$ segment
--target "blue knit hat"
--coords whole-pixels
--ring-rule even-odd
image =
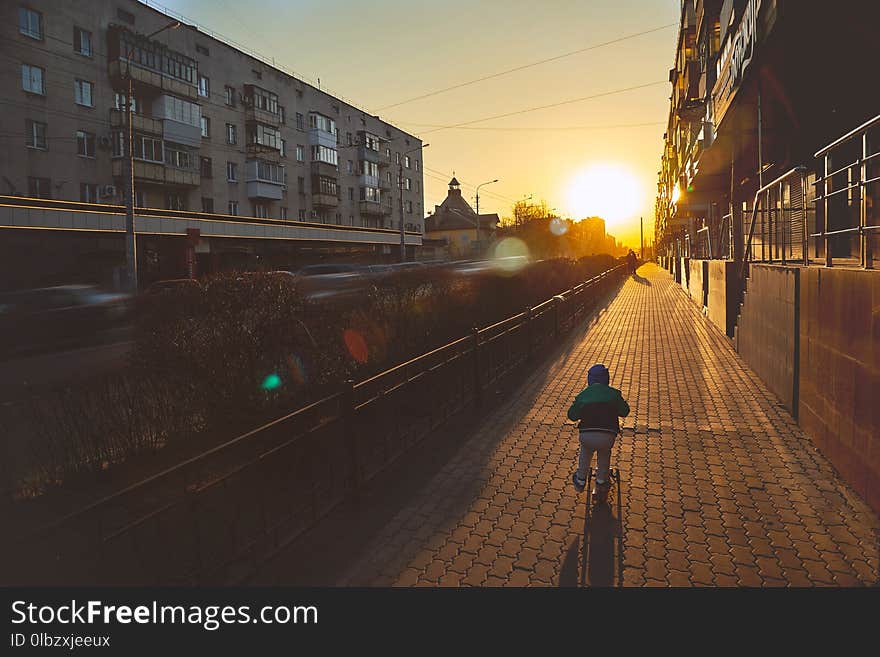
[[[602,364],[596,364],[588,370],[588,385],[591,385],[595,383],[600,383],[608,385],[610,381],[610,377],[608,369]]]

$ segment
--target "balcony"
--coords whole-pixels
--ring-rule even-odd
[[[336,178],[338,174],[338,167],[335,165],[320,161],[314,160],[316,161],[311,161],[310,166],[311,173],[318,176],[328,176]]]
[[[357,155],[358,159],[374,163],[381,164],[383,159],[379,151],[373,149],[363,145],[357,147]]]
[[[245,178],[247,195],[249,199],[270,200],[282,200],[285,187],[285,168],[273,162],[265,160],[248,160],[245,164]]]
[[[147,40],[144,35],[137,34],[119,26],[111,26],[107,33],[108,55],[108,73],[115,86],[124,89],[129,71],[134,85],[141,88],[146,87],[166,92],[175,96],[194,100],[198,99],[197,77],[198,65],[196,61],[183,54],[169,49],[160,42]],[[126,58],[131,52],[131,59]]]
[[[340,204],[337,196],[329,194],[317,193],[312,193],[312,203],[315,208],[336,208]]]
[[[134,178],[140,181],[178,186],[196,187],[202,183],[200,173],[197,169],[179,168],[161,163],[135,159],[133,162],[134,166]],[[122,178],[125,174],[123,158],[115,158],[112,162],[112,174],[114,178]]]
[[[270,146],[253,142],[247,143],[245,149],[247,158],[258,158],[271,161],[276,163],[280,161],[280,149]]]
[[[379,201],[371,201],[361,200],[359,203],[359,212],[363,215],[381,216],[389,212]]]
[[[162,124],[161,120],[156,119],[139,114],[132,113],[132,124],[135,132],[159,135],[163,134]],[[110,109],[110,119],[111,127],[115,129],[124,129],[126,126],[126,120],[125,111],[116,109]]]

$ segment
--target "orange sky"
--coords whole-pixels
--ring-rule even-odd
[[[163,4],[199,24],[262,53],[327,89],[419,136],[431,146],[425,150],[425,207],[430,210],[446,196],[446,185],[453,169],[473,205],[473,185],[496,178],[501,182],[482,188],[480,211],[508,214],[515,199],[531,194],[566,216],[578,218],[569,193],[579,172],[597,165],[612,165],[634,174],[636,201],[629,203],[631,216],[608,222],[608,232],[637,245],[640,215],[644,217],[647,237],[653,224],[653,204],[669,95],[668,70],[673,66],[676,26],[680,0],[447,0],[431,3],[391,0],[312,0],[308,1],[252,0],[248,4],[227,0],[164,0]],[[386,108],[400,101],[544,59],[660,27],[657,31],[413,102]],[[649,87],[473,124],[464,128],[431,131],[433,126],[445,126],[642,85]]]

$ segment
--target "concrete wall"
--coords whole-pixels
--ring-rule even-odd
[[[736,324],[739,297],[739,265],[731,261],[717,260],[707,261],[708,279],[708,318],[730,337],[734,337],[734,328]]]
[[[880,271],[808,268],[801,271],[800,298],[800,377],[799,423],[857,492],[880,513]]]
[[[687,290],[690,297],[699,307],[703,307],[707,304],[706,289],[708,282],[708,261],[691,259],[689,263],[689,273]]]
[[[735,331],[736,348],[743,359],[778,397],[792,414],[797,418],[798,400],[798,365],[796,357],[799,337],[798,331],[799,291],[799,267],[756,264],[751,267],[738,322]]]

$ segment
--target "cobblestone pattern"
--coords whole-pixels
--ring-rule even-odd
[[[729,340],[710,323],[664,270],[649,264],[639,270],[640,278],[629,279],[584,337],[547,369],[538,370],[502,405],[489,414],[464,446],[390,522],[337,584],[347,585],[557,586],[562,585],[757,586],[864,585],[878,582],[878,518],[844,483],[772,394],[736,355]],[[596,362],[605,363],[633,409],[615,445],[612,464],[620,470],[621,482],[611,491],[611,505],[588,513],[585,495],[575,493],[569,481],[577,458],[576,431],[564,423],[567,406],[585,383],[586,369]]]

